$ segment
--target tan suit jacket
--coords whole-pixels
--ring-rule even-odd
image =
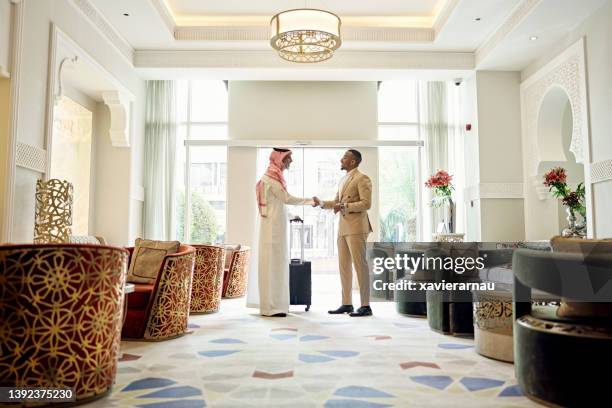
[[[369,177],[355,169],[348,177],[337,193],[334,201],[323,201],[323,208],[332,209],[336,203],[344,203],[347,207],[340,217],[338,235],[341,236],[359,234],[369,234],[372,230],[367,211],[371,208],[372,183]]]

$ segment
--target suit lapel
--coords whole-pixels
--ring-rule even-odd
[[[340,194],[340,200],[342,201],[343,197],[344,199],[344,194],[347,189],[348,185],[354,180],[358,173],[358,171],[356,170],[349,176],[345,182],[342,187],[342,190]]]

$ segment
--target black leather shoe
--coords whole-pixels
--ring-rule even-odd
[[[354,309],[352,305],[343,305],[338,308],[339,309],[333,310],[329,310],[328,313],[331,314],[337,314],[350,313],[354,311]]]
[[[285,317],[288,315],[285,313],[277,313],[275,314],[269,316],[271,317]]]
[[[371,306],[362,306],[355,312],[348,314],[352,317],[370,316],[372,315],[372,311],[370,307]]]

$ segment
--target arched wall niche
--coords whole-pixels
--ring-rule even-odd
[[[569,176],[568,182],[573,189],[578,182],[584,182],[586,191],[587,223],[587,236],[592,237],[593,218],[590,173],[590,157],[587,94],[584,46],[584,40],[581,39],[527,79],[521,85],[522,135],[524,180],[525,184],[525,231],[527,239],[547,239],[559,233],[560,219],[558,202],[543,184],[543,175],[554,166],[565,167]]]

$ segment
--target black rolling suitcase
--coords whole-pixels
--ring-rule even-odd
[[[290,253],[290,305],[306,305],[305,311],[309,311],[311,303],[312,284],[311,277],[311,262],[304,261],[304,221],[297,216],[290,220],[290,243],[289,247]],[[294,242],[294,233],[299,238],[300,244],[296,254],[293,249]]]

